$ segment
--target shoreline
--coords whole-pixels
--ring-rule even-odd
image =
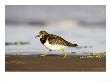
[[[106,55],[100,56],[102,57],[97,57],[97,55],[95,56],[94,54],[93,56],[91,55],[86,56],[78,55],[70,55],[66,58],[63,58],[63,53],[62,55],[56,54],[50,54],[45,57],[41,57],[40,55],[42,54],[30,55],[24,55],[16,54],[18,55],[13,55],[9,54],[11,55],[6,56],[8,55],[5,56],[5,71],[8,72],[12,71],[15,72],[16,71],[21,72],[19,71],[24,72],[35,72],[33,71],[38,72],[58,72],[56,71],[61,72],[106,72]]]

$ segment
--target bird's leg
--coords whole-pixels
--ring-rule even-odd
[[[50,53],[51,51],[50,49],[48,52],[40,56],[44,56],[48,55],[49,51]]]
[[[64,50],[63,48],[62,50],[64,54],[64,58],[68,57],[67,56],[67,54]]]

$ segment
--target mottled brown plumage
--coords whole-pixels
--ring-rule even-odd
[[[74,47],[79,46],[77,44],[73,44],[65,40],[61,37],[56,35],[50,34],[45,31],[40,31],[38,36],[35,37],[40,37],[40,39],[41,43],[45,45],[45,47],[49,49],[49,51],[54,50],[62,50],[64,53],[64,57],[68,56],[67,55],[67,54],[68,53],[64,52],[64,48],[69,47]],[[43,56],[45,56],[44,54]]]
[[[49,33],[48,38],[49,43],[55,45],[53,44],[60,45],[61,45],[73,47],[77,46],[77,44],[73,44],[65,40],[61,37],[60,37],[56,35],[50,34]]]
[[[77,44],[73,44],[65,40],[61,37],[56,35],[50,34],[45,31],[41,31],[39,32],[40,36],[39,34],[38,37],[40,37],[40,40],[43,45],[46,41],[47,39],[49,42],[49,44],[56,45],[61,45],[73,47],[78,46]],[[37,36],[36,36],[36,37],[37,37]]]

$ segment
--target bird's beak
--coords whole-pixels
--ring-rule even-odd
[[[40,37],[40,35],[36,35],[38,36],[35,36],[35,38],[38,37]]]

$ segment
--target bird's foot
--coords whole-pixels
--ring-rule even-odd
[[[67,56],[67,53],[64,53],[64,57],[62,58],[67,58],[68,54]]]
[[[39,55],[43,57],[44,57],[48,54],[42,54],[44,55]]]
[[[45,57],[47,54],[48,56],[48,53],[52,50],[50,50],[46,53],[45,53],[42,55],[40,56]]]

